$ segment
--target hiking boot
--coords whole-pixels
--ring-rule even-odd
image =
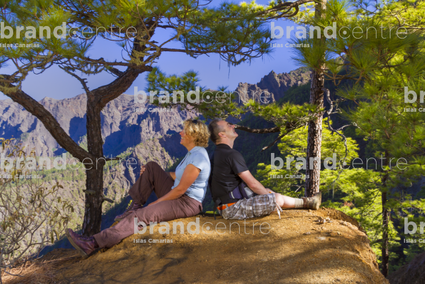
[[[89,237],[89,238],[81,236],[74,232],[70,229],[67,229],[65,232],[67,237],[71,244],[83,257],[87,257],[92,253],[98,248],[99,248],[97,243],[94,237]]]
[[[78,238],[85,241],[89,241],[93,239],[92,235],[91,237],[89,237],[83,236],[78,234],[78,233],[75,232],[70,229],[69,228],[70,233],[69,231],[70,235],[71,235],[75,238]]]
[[[303,197],[304,203],[303,208],[308,209],[318,210],[321,204],[321,199],[322,195],[321,192],[319,192],[315,194],[314,193],[313,197]]]
[[[116,216],[114,220],[115,222],[120,221],[125,218],[136,210],[142,208],[142,205],[139,204],[133,201],[132,201],[129,207],[127,208],[125,212],[121,214]]]

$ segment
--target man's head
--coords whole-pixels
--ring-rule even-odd
[[[219,119],[216,118],[211,121],[208,127],[211,135],[210,137],[213,143],[216,144],[224,143],[225,144],[229,144],[233,145],[234,140],[235,140],[238,135],[235,131],[235,127],[234,125],[223,120]]]

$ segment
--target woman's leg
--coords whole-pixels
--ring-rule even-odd
[[[163,196],[169,192],[174,183],[174,181],[169,174],[164,171],[156,162],[149,162],[145,165],[145,169],[144,171],[137,180],[135,184],[130,188],[129,193],[133,200],[133,202],[127,210],[121,214],[115,217],[115,221],[121,221],[126,217],[133,211],[139,209],[144,205],[151,194],[153,190],[158,198]]]
[[[180,218],[194,216],[202,211],[202,204],[194,199],[190,198],[186,194],[177,199],[164,201],[136,210],[126,217],[113,227],[104,230],[94,236],[95,239],[100,248],[106,247],[109,248],[118,243],[123,239],[135,233],[135,223],[139,224],[142,222],[147,225],[151,223],[158,223],[164,221],[168,221]],[[140,229],[136,226],[136,232]]]
[[[174,183],[174,181],[169,174],[164,171],[156,162],[148,162],[145,166],[146,168],[143,174],[139,177],[134,185],[130,188],[129,193],[135,203],[137,203],[141,205],[145,204],[150,195],[154,191],[158,198],[163,196],[169,192]]]

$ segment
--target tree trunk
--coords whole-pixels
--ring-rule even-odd
[[[322,127],[323,113],[321,112],[316,115],[315,119],[309,122],[308,127],[307,161],[306,162],[306,173],[305,196],[310,197],[315,193],[319,192],[320,188],[320,178],[321,156],[322,132]],[[316,105],[320,108],[323,108],[324,104],[324,72],[325,66],[323,65],[318,69],[313,71],[311,77],[310,104]],[[318,18],[325,16],[326,4],[326,0],[322,0],[321,2],[316,3],[315,10],[315,17]],[[320,39],[315,39],[316,42],[324,39],[324,36]]]
[[[2,281],[2,274],[3,258],[3,249],[1,245],[0,248],[0,284],[4,283]]]
[[[95,234],[100,232],[101,226],[101,220],[103,196],[103,166],[99,166],[96,170],[95,166],[90,170],[86,170],[86,184],[85,205],[85,209],[82,234],[85,236],[91,236]]]
[[[382,192],[381,198],[382,202],[383,227],[382,246],[381,250],[382,252],[382,274],[386,277],[388,276],[389,264],[389,239],[388,235],[389,215],[389,211],[385,206],[387,202],[387,192]]]
[[[86,236],[90,236],[100,232],[101,226],[101,220],[103,197],[103,169],[105,164],[105,160],[103,157],[103,141],[101,133],[101,110],[97,107],[95,107],[96,103],[95,97],[91,94],[87,94],[87,134],[88,152],[97,158],[95,161],[87,159],[86,161],[86,182],[85,209],[82,234]]]
[[[306,178],[305,195],[309,197],[320,190],[320,179],[321,157],[322,131],[322,125],[323,115],[322,113],[318,113],[314,120],[310,121],[308,125],[308,139],[307,150],[306,173]],[[324,105],[324,77],[323,72],[312,71],[312,75],[310,97],[310,103],[322,108]]]
[[[382,255],[382,274],[386,277],[388,276],[389,266],[389,239],[388,232],[389,226],[390,212],[386,206],[388,200],[387,191],[387,187],[388,173],[385,173],[382,180],[382,185],[383,185],[381,197],[382,209],[382,219],[383,217],[382,224],[383,230],[381,251]],[[388,152],[385,152],[385,158],[382,162],[383,166],[387,166],[389,162],[389,156]]]

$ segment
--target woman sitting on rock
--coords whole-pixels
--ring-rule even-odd
[[[206,125],[198,120],[185,120],[184,129],[180,132],[181,138],[181,144],[187,148],[188,152],[184,158],[177,167],[175,172],[166,173],[156,162],[149,162],[142,168],[140,176],[130,190],[129,194],[133,200],[130,207],[122,214],[114,219],[119,222],[113,227],[104,230],[90,237],[82,237],[70,229],[66,230],[67,238],[80,254],[86,257],[99,248],[110,248],[125,238],[133,234],[135,230],[134,225],[136,216],[139,222],[144,222],[144,224],[157,223],[185,217],[190,217],[202,212],[202,202],[204,198],[211,169],[210,161],[206,149],[210,135]],[[147,206],[143,207],[153,190],[159,199]]]

